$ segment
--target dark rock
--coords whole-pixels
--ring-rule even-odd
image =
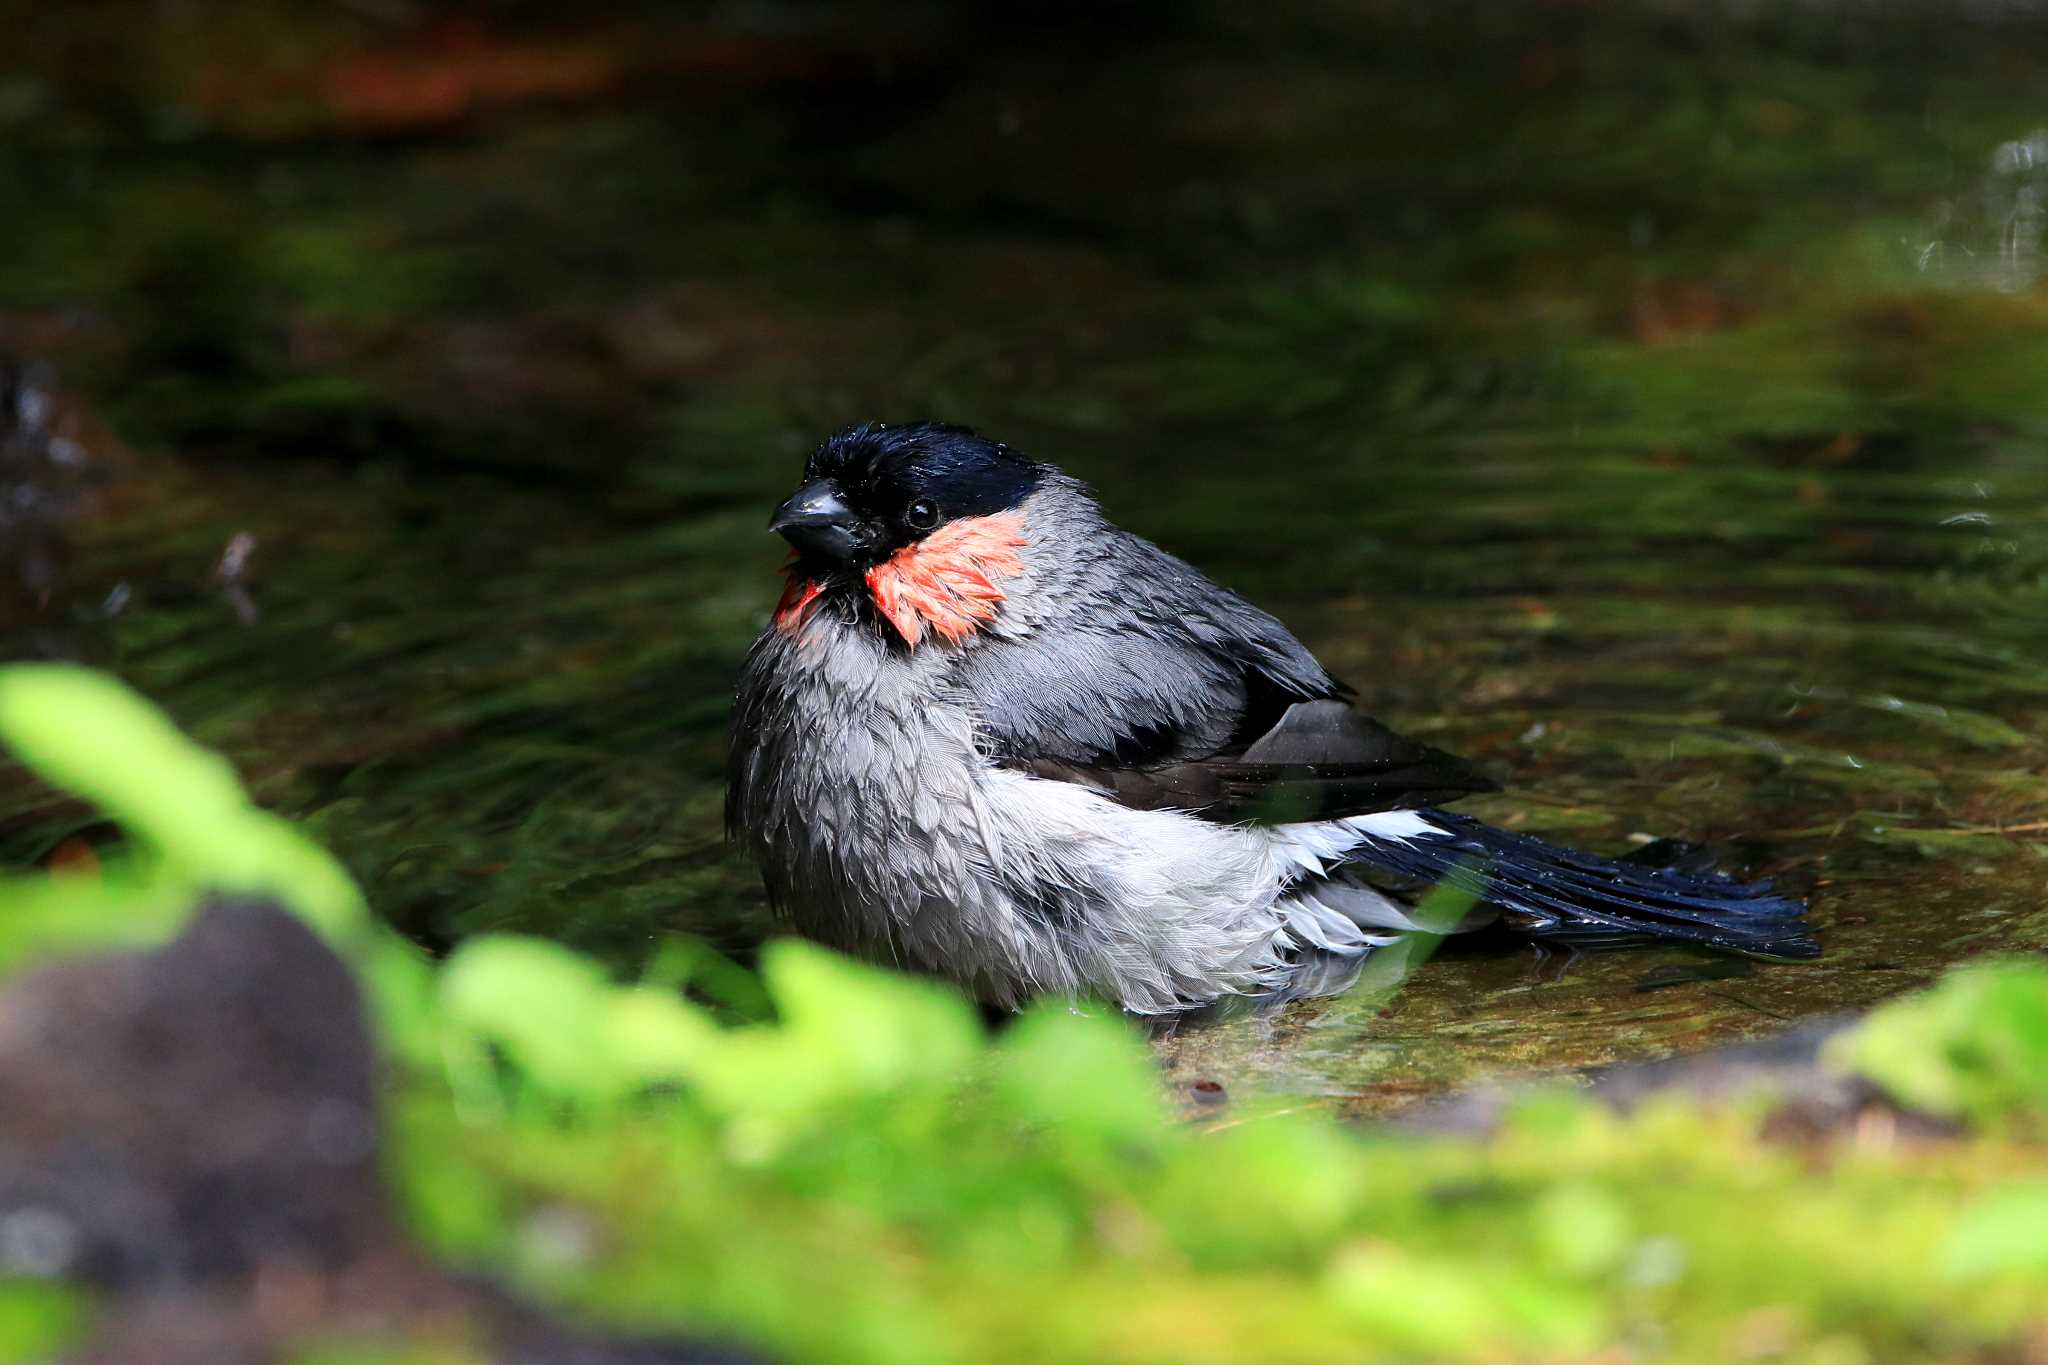
[[[40,1209],[65,1221],[66,1272],[110,1288],[140,1288],[241,1277],[282,1256],[320,1265],[346,1264],[387,1233],[375,1166],[377,1139],[371,1051],[353,978],[297,919],[262,903],[215,902],[201,911],[185,934],[157,952],[118,955],[59,966],[32,976],[0,1000],[0,1210]]]
[[[1672,1094],[1710,1103],[1765,1092],[1777,1101],[1763,1124],[1765,1136],[1782,1141],[1818,1141],[1868,1122],[1877,1115],[1903,1137],[1934,1138],[1956,1135],[1958,1126],[1938,1118],[1898,1108],[1869,1080],[1828,1068],[1821,1059],[1828,1041],[1859,1022],[1851,1016],[1828,1016],[1804,1023],[1768,1038],[1655,1061],[1630,1063],[1580,1073],[1589,1095],[1624,1114],[1653,1098]],[[1494,1132],[1515,1100],[1532,1086],[1487,1086],[1417,1105],[1394,1118],[1393,1126],[1413,1131],[1481,1136]]]

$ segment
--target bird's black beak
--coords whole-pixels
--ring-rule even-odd
[[[860,534],[857,515],[845,504],[835,483],[826,478],[805,484],[775,510],[769,522],[769,529],[784,536],[801,556],[846,562],[864,547],[864,537]]]

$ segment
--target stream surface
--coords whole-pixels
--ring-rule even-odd
[[[1386,722],[1476,760],[1508,789],[1462,807],[1518,829],[1617,853],[1653,834],[1701,841],[1812,900],[1826,955],[1812,963],[1753,965],[1661,947],[1540,959],[1525,947],[1453,944],[1407,974],[1392,955],[1347,997],[1175,1032],[1159,1043],[1176,1075],[1379,1111],[1469,1080],[1688,1051],[1896,995],[1966,956],[2048,947],[2048,292],[2040,281],[2048,154],[2047,26],[2020,9],[1795,5],[1772,17],[1627,6],[1124,6],[1017,27],[975,10],[772,5],[446,24],[394,7],[273,4],[40,10],[26,57],[0,56],[0,346],[24,358],[76,460],[0,463],[9,486],[72,490],[6,522],[9,653],[87,659],[134,682],[344,859],[383,916],[436,949],[486,930],[549,934],[631,970],[678,932],[742,952],[770,931],[759,880],[721,842],[723,736],[736,666],[779,592],[780,547],[761,527],[821,434],[863,417],[965,420],[1093,483],[1112,515],[1276,611]],[[23,864],[107,832],[25,781],[0,784],[0,857]]]

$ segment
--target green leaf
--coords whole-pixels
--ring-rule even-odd
[[[831,1060],[850,1089],[877,1090],[918,1078],[941,1078],[954,1074],[977,1051],[983,1030],[972,1008],[955,990],[933,981],[894,973],[859,963],[812,943],[788,938],[769,944],[761,956],[761,972],[787,1033]]]
[[[340,864],[287,822],[251,806],[225,760],[189,741],[149,702],[109,675],[67,664],[19,664],[0,667],[0,742],[45,780],[99,806],[146,846],[152,858],[132,864],[133,886],[151,887],[172,895],[211,890],[277,895],[333,938],[359,934],[368,920],[359,894]],[[61,897],[43,909],[55,918],[86,901]]]
[[[1533,1237],[1547,1264],[1574,1278],[1591,1278],[1619,1266],[1631,1245],[1631,1220],[1625,1206],[1613,1194],[1590,1183],[1576,1182],[1557,1186],[1541,1196],[1531,1210]]]
[[[441,975],[440,999],[447,1027],[455,1033],[457,1047],[472,1036],[501,1047],[512,1062],[547,1092],[566,1099],[595,1100],[615,1098],[630,1081],[610,1048],[610,982],[594,962],[558,945],[537,939],[495,935],[469,940],[450,958]],[[474,1097],[487,1086],[481,1059],[469,1053],[457,1079]]]
[[[70,1287],[45,1281],[0,1278],[0,1365],[51,1360],[78,1343],[90,1323],[91,1311],[85,1295]]]
[[[1325,1293],[1351,1318],[1377,1335],[1410,1349],[1441,1354],[1471,1354],[1490,1346],[1513,1343],[1518,1355],[1532,1348],[1578,1352],[1591,1348],[1602,1336],[1601,1313],[1580,1292],[1542,1283],[1507,1267],[1489,1267],[1460,1258],[1423,1256],[1386,1243],[1374,1242],[1346,1248],[1333,1260],[1325,1276]]]
[[[1952,1232],[1942,1255],[1947,1274],[1958,1279],[1972,1279],[2004,1274],[2017,1274],[2048,1284],[2048,1181],[2000,1189],[1965,1212]]]
[[[1038,1003],[1004,1034],[996,1061],[994,1098],[1007,1112],[1026,1122],[1073,1126],[1097,1133],[1133,1140],[1159,1134],[1166,1122],[1166,1109],[1157,1064],[1137,1033],[1120,1017],[1102,1006],[1101,1013],[1084,1014],[1065,1002],[1049,1000]]]
[[[1832,1062],[1872,1078],[1903,1104],[1936,1114],[1996,1124],[2026,1113],[2048,1113],[2048,965],[2031,959],[1978,964],[1953,972],[1927,992],[1882,1007],[1854,1031],[1836,1040],[1829,1053]]]

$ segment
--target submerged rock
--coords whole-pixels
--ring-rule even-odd
[[[1788,1142],[1815,1141],[1882,1123],[1888,1131],[1915,1138],[1956,1137],[1961,1131],[1956,1123],[1902,1107],[1869,1078],[1827,1064],[1825,1051],[1830,1042],[1858,1024],[1859,1016],[1834,1015],[1806,1021],[1762,1040],[1718,1046],[1698,1053],[1594,1069],[1580,1075],[1586,1096],[1624,1115],[1651,1101],[1679,1095],[1712,1106],[1759,1094],[1772,1098],[1761,1129],[1768,1138]],[[1394,1118],[1395,1127],[1410,1131],[1481,1137],[1495,1134],[1517,1101],[1562,1078],[1552,1077],[1546,1081],[1486,1085],[1415,1105]]]
[[[55,401],[32,368],[0,348],[0,572],[10,592],[18,592],[32,603],[46,603],[59,577],[62,556],[61,525],[74,509],[83,451],[54,428]]]

